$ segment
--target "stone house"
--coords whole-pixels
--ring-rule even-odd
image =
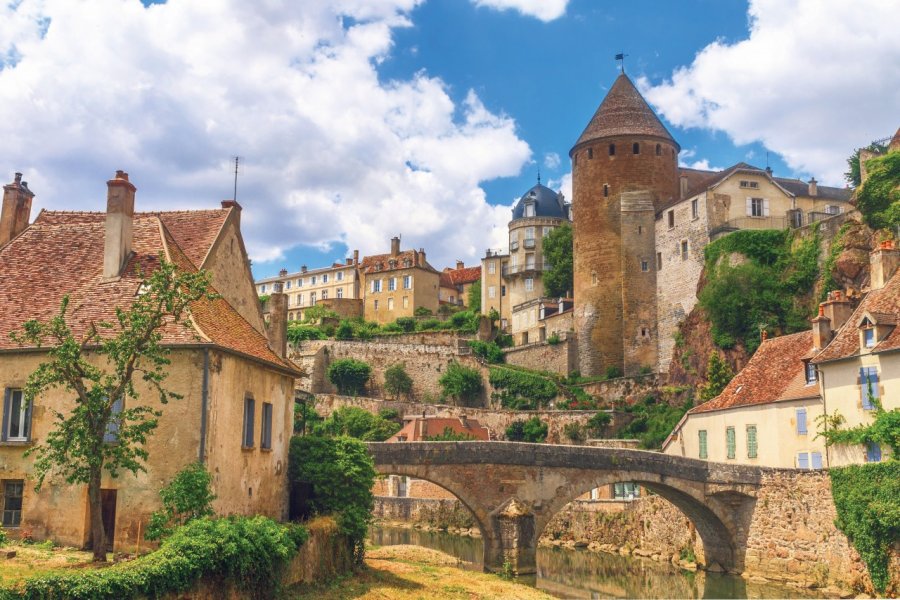
[[[400,317],[412,317],[416,309],[422,307],[436,313],[439,307],[439,288],[440,274],[426,261],[425,249],[400,251],[400,237],[393,237],[391,241],[391,253],[364,257],[360,264],[360,273],[364,299],[364,319],[382,324],[391,322]]]
[[[107,212],[42,211],[29,226],[27,214],[0,238],[0,296],[4,301],[0,319],[0,387],[5,391],[0,442],[0,478],[3,526],[14,535],[27,530],[35,539],[48,539],[80,548],[90,543],[86,485],[71,486],[51,476],[40,492],[34,490],[33,457],[25,458],[22,453],[40,443],[53,425],[55,411],[68,412],[73,406],[72,393],[52,389],[25,407],[22,389],[30,374],[46,359],[45,350],[17,345],[8,336],[29,319],[47,319],[58,312],[63,295],[70,296],[69,325],[77,335],[99,320],[115,321],[115,308],[128,307],[143,282],[140,273],[153,271],[161,255],[184,270],[209,269],[217,299],[195,302],[190,309],[190,324],[164,327],[161,341],[171,350],[166,388],[184,397],[159,407],[157,397],[143,381],[134,382],[142,401],[163,412],[145,448],[149,454],[145,472],[112,477],[106,472],[102,481],[103,517],[114,549],[132,551],[142,536],[151,513],[160,507],[158,492],[186,465],[200,460],[213,475],[214,508],[218,513],[263,514],[279,519],[287,516],[286,470],[293,411],[294,379],[301,374],[284,357],[284,332],[267,339],[240,231],[240,205],[229,200],[216,210],[135,213],[135,188],[122,171],[108,182]],[[2,223],[7,221],[9,209],[23,208],[30,213],[31,193],[17,175],[15,182],[4,187]]]
[[[481,267],[465,267],[463,261],[457,261],[455,268],[445,267],[440,275],[440,281],[439,300],[442,304],[446,303],[451,305],[468,307],[469,302],[468,297],[470,288],[481,279]]]
[[[282,269],[276,277],[263,278],[256,281],[257,293],[261,296],[267,296],[273,292],[276,284],[280,284],[288,300],[288,321],[303,321],[305,309],[323,302],[331,309],[348,318],[362,315],[358,251],[354,251],[352,258],[347,258],[344,263],[334,263],[328,267],[309,269],[304,265],[298,272],[289,273],[286,269]]]

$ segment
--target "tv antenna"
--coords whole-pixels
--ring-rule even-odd
[[[241,158],[242,157],[236,156],[233,157],[234,163],[234,184],[233,199],[236,203],[237,199],[237,182],[238,180],[239,166]]]

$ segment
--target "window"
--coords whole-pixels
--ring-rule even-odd
[[[121,421],[119,416],[122,412],[124,403],[122,397],[119,397],[112,403],[110,420],[107,426],[104,436],[104,443],[114,443],[118,441],[118,433]]]
[[[546,237],[549,235],[552,228],[548,226],[544,226],[542,229],[542,237]]]
[[[382,282],[379,278],[378,280],[372,280],[371,283],[371,291],[374,293],[381,292]]]
[[[525,203],[524,212],[524,217],[535,217],[535,207],[533,202]]]
[[[328,298],[328,290],[326,289],[327,290],[323,290],[321,295],[321,299],[324,300]]]
[[[655,148],[655,152],[656,156],[660,156],[661,154],[661,146],[660,144],[656,144]]]
[[[296,279],[296,283],[297,287],[302,287],[303,285],[303,281],[305,281],[301,278]]]
[[[863,330],[863,334],[864,344],[865,348],[871,348],[875,346],[875,331],[874,327],[870,327]]]
[[[3,480],[3,512],[2,523],[3,527],[19,527],[21,522],[22,503],[24,487],[24,480]]]
[[[634,155],[640,154],[640,145],[638,142],[634,142],[632,146],[632,150]]]
[[[336,280],[339,281],[343,281],[344,277],[344,273],[341,271],[340,271],[336,273]]]
[[[726,441],[727,459],[734,459],[736,455],[736,448],[735,427],[726,427]]]
[[[254,430],[255,408],[255,400],[251,397],[245,397],[244,404],[243,437],[242,447],[247,448],[254,448]]]
[[[609,186],[608,184],[604,184],[603,189],[603,195],[604,197],[608,197],[609,195]]]
[[[408,308],[409,306],[409,300],[408,296],[404,296],[402,300],[402,305],[404,309]]]
[[[649,261],[645,260],[641,260],[641,271],[644,272],[648,272],[649,270]]]
[[[496,287],[494,286],[489,286],[488,289],[488,298],[492,299],[496,297]]]
[[[842,207],[835,205],[827,205],[825,209],[826,214],[833,215],[842,214]]]
[[[393,277],[388,279],[388,291],[395,291],[396,289],[396,279],[397,278]]]
[[[862,408],[865,410],[875,410],[876,402],[879,398],[879,380],[876,367],[862,367],[860,370],[860,381],[862,396]]]
[[[755,217],[765,217],[769,216],[769,202],[767,199],[759,198],[746,198],[746,212],[748,216]]]
[[[746,429],[747,443],[747,458],[757,458],[757,429],[756,425],[747,425]]]
[[[292,284],[291,280],[287,280],[285,283],[285,289],[291,289],[291,284]]]
[[[866,462],[881,462],[881,450],[879,444],[871,442],[866,444]]]
[[[640,224],[638,227],[638,234],[642,234],[642,227]]]
[[[526,278],[524,282],[525,287],[525,291],[533,291],[534,283],[534,279],[532,278]]]
[[[797,408],[796,411],[796,433],[799,435],[805,435],[808,433],[807,428],[807,413],[805,408]]]
[[[343,289],[342,287],[338,287],[336,291],[336,297],[339,299],[343,298]]]
[[[505,285],[501,285],[501,297],[505,297],[506,295],[506,287]]]
[[[405,275],[403,279],[403,288],[406,289],[411,289],[412,287],[412,276],[410,275]]]
[[[817,379],[817,375],[815,365],[808,361],[805,364],[805,370],[807,386],[816,383]]]
[[[699,216],[698,199],[693,199],[691,202],[691,209],[692,219],[697,219]]]
[[[327,283],[329,280],[329,276],[327,273],[322,275],[322,283]]]
[[[488,263],[488,273],[491,274],[495,274],[496,272],[496,263],[492,261]]]
[[[535,228],[533,227],[528,227],[526,228],[525,229],[525,240],[533,240],[535,236]]]
[[[614,156],[616,153],[616,149],[615,144],[610,144],[609,147],[608,151],[610,156]]]
[[[593,159],[593,148],[588,148],[588,159]]]
[[[535,267],[535,257],[534,253],[528,253],[526,255],[525,268],[528,269],[534,269]]]
[[[394,310],[394,299],[391,297],[392,298],[388,298],[387,308],[390,312]],[[452,303],[452,299],[451,297],[451,301]]]
[[[31,432],[32,403],[25,403],[23,390],[7,388],[5,392],[4,403],[2,441],[29,441]]]
[[[272,403],[262,403],[262,415],[260,447],[263,449],[272,449],[272,430],[273,410]]]
[[[656,255],[656,267],[658,271],[661,270],[662,266],[662,255],[659,251]]]
[[[315,305],[316,301],[316,292],[311,292],[309,296],[310,298],[310,306]]]
[[[265,293],[267,289],[267,286],[264,284],[260,286],[260,293]]]
[[[689,248],[687,239],[681,241],[680,249],[681,259],[686,261],[688,258],[688,252]]]
[[[708,459],[707,430],[701,430],[698,432],[699,438],[699,459]]]
[[[296,303],[298,306],[302,306],[304,302],[304,294],[300,293],[302,294],[298,294]]]
[[[668,228],[670,229],[674,228],[675,224],[675,219],[674,210],[669,210],[667,214]]]
[[[311,284],[312,285],[316,285],[317,281],[317,276],[313,276],[310,278]]]
[[[741,188],[750,189],[759,189],[759,183],[755,181],[741,180],[740,185]]]
[[[640,497],[640,489],[639,485],[633,482],[622,482],[613,484],[613,499],[622,500],[626,499],[629,500]]]

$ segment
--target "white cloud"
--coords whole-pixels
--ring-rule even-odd
[[[301,245],[323,248],[340,241],[365,253],[384,251],[391,236],[402,232],[405,247],[425,247],[436,266],[477,258],[509,219],[508,209],[489,206],[479,182],[516,174],[532,158],[529,146],[516,135],[513,119],[490,112],[473,91],[457,107],[440,79],[421,73],[408,80],[381,82],[374,67],[390,53],[394,29],[409,25],[408,14],[419,0],[326,0],[200,3],[177,0],[147,8],[132,0],[104,0],[87,4],[58,0],[23,0],[0,8],[0,169],[25,171],[39,207],[104,209],[106,181],[117,168],[128,170],[138,188],[138,210],[205,208],[233,195],[229,155],[243,156],[238,192],[245,237],[254,262],[280,260],[286,248]]]
[[[554,20],[564,15],[569,0],[472,0],[476,6],[483,7],[488,7],[497,10],[515,10],[527,16],[531,16],[546,22]]]
[[[782,156],[792,169],[814,175],[827,184],[841,185],[846,157],[855,149],[877,138],[892,135],[897,127],[897,108],[900,104],[900,35],[896,32],[900,17],[900,3],[877,0],[842,1],[750,0],[750,38],[733,44],[718,40],[699,52],[691,65],[675,70],[671,79],[653,87],[645,80],[638,82],[650,103],[670,122],[681,127],[699,127],[725,131],[738,145],[759,141]]]
[[[554,152],[544,154],[544,166],[551,170],[555,170],[559,167],[561,163],[561,159],[558,153]]]
[[[566,201],[567,202],[572,203],[572,173],[568,172],[559,179],[552,179],[548,181],[547,186],[552,189],[560,191],[563,195]]]

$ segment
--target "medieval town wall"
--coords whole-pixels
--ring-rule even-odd
[[[505,362],[511,365],[518,366],[538,371],[548,371],[565,376],[577,369],[577,347],[573,336],[564,332],[558,336],[560,340],[557,344],[551,344],[545,341],[518,346],[504,350]]]

